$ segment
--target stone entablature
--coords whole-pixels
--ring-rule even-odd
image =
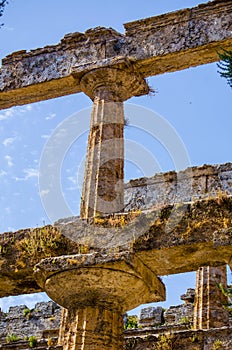
[[[103,249],[103,237],[105,251],[129,249],[131,254],[135,254],[148,266],[159,275],[164,275],[197,270],[200,266],[207,265],[230,264],[232,255],[231,236],[231,200],[230,196],[232,176],[231,172],[232,164],[227,164],[219,166],[207,166],[193,168],[194,179],[195,201],[181,204],[163,206],[146,211],[138,211],[92,219],[85,220],[75,217],[61,220],[54,225],[41,228],[23,230],[13,233],[6,233],[0,236],[1,253],[0,258],[0,297],[5,296],[23,294],[42,291],[36,282],[33,273],[33,266],[46,256],[59,256],[65,254],[69,255],[85,252],[89,253]],[[149,180],[134,180],[136,187],[132,184],[126,185],[126,198],[128,198],[128,192],[140,191],[146,203],[146,192],[150,185],[150,194],[152,195],[151,188],[156,186],[165,187],[161,180],[166,179],[166,188],[171,194],[171,189],[175,188],[173,179],[179,178],[175,172],[155,176]],[[35,239],[37,237],[45,241],[48,249],[45,255],[40,253],[32,257],[22,250],[24,241]],[[167,223],[173,210],[175,214],[181,213],[181,220],[172,232],[167,232]],[[186,192],[189,187],[189,177],[181,179],[184,188],[179,194],[180,200],[184,201],[185,197],[189,200],[189,193]],[[57,249],[49,247],[49,237],[57,243]],[[136,209],[136,201],[132,201],[130,208]],[[160,183],[155,184],[154,179],[159,179]],[[181,174],[190,174],[190,170]]]
[[[98,27],[88,30],[84,33],[74,33],[66,35],[58,45],[48,46],[28,52],[24,50],[8,55],[2,62],[2,67],[0,71],[0,109],[75,93],[81,92],[80,80],[84,74],[94,69],[107,67],[120,68],[133,67],[133,70],[145,77],[183,69],[193,66],[218,61],[218,50],[229,48],[232,43],[232,5],[230,0],[216,0],[191,9],[186,9],[125,24],[126,34],[117,33],[114,29]]]
[[[136,209],[145,210],[153,208],[157,208],[177,203],[187,203],[205,199],[217,198],[223,195],[232,195],[232,164],[230,163],[220,165],[205,165],[194,167],[178,172],[173,171],[166,173],[160,173],[148,178],[141,178],[132,180],[125,185],[124,204],[125,202],[125,211],[136,210]]]

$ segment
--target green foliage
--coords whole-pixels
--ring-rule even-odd
[[[23,311],[24,317],[27,317],[29,320],[31,317],[31,310],[29,308],[25,308]]]
[[[221,53],[219,53],[219,57],[220,61],[217,65],[220,70],[219,72],[220,76],[226,78],[229,85],[232,89],[232,49],[230,50],[223,50],[223,52]]]
[[[12,333],[6,336],[6,342],[9,343],[15,342],[19,340],[19,338],[14,334]]]
[[[33,348],[34,347],[37,345],[37,340],[36,336],[30,336],[28,340],[29,347]]]
[[[198,342],[199,339],[198,338],[197,334],[194,333],[191,338],[190,338],[192,343]]]
[[[180,320],[181,325],[182,324],[185,324],[190,322],[189,318],[187,316],[183,316]]]
[[[123,327],[126,329],[133,329],[138,328],[138,317],[136,316],[128,316],[127,319],[126,325]]]
[[[2,17],[5,7],[6,4],[8,4],[8,0],[0,0],[0,17]],[[4,24],[0,24],[0,28],[2,25]]]

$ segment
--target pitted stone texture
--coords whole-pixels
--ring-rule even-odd
[[[232,328],[213,329],[201,331],[196,331],[183,329],[178,331],[176,331],[175,327],[172,326],[164,331],[163,329],[158,332],[154,332],[151,330],[145,332],[142,330],[137,330],[131,331],[129,336],[126,333],[125,346],[125,350],[159,350],[171,350],[182,350],[180,349],[189,350],[216,350],[214,349],[223,350],[232,350]],[[163,337],[163,341],[161,340],[161,336]]]
[[[58,257],[50,259],[45,259],[36,265],[36,278],[39,284],[47,293],[52,299],[68,309],[87,306],[104,306],[108,308],[119,310],[126,311],[135,307],[142,303],[165,300],[165,288],[161,280],[137,258],[127,251],[122,253],[113,253],[103,254],[97,253]],[[128,287],[130,284],[130,293],[128,293]]]
[[[194,303],[195,293],[195,289],[191,288],[188,288],[186,293],[180,296],[180,299],[184,301],[186,303]]]
[[[202,267],[197,271],[196,280],[196,293],[195,297],[194,320],[194,325],[195,329],[203,329],[218,328],[229,325],[229,313],[225,306],[228,305],[228,297],[222,292],[221,288],[224,288],[225,291],[227,287],[227,276],[226,265],[216,267],[212,267],[208,266]]]
[[[68,350],[72,349],[79,350],[93,350],[97,349],[106,350],[110,349],[114,350],[123,348],[123,322],[121,313],[117,311],[101,307],[87,306],[86,308],[82,308],[66,310],[63,311],[62,320],[59,338],[59,344],[63,346],[63,350]]]
[[[82,220],[77,217],[62,219],[53,226],[45,227],[52,235],[54,231],[62,233],[59,243],[58,248],[53,255],[74,254],[81,250],[83,246],[86,252],[100,251],[107,252],[129,250],[134,251],[139,258],[157,275],[165,275],[197,270],[201,266],[217,266],[221,264],[231,264],[232,249],[231,214],[231,200],[230,196],[231,190],[231,164],[217,166],[207,166],[192,169],[196,176],[199,168],[199,182],[201,174],[203,178],[213,176],[218,180],[213,182],[216,190],[212,187],[205,195],[202,189],[194,195],[194,190],[191,202],[169,206],[162,205],[147,211],[133,211],[128,213],[111,215],[94,219]],[[20,243],[23,238],[29,238],[33,230],[28,229],[12,233],[6,233],[0,236],[0,243],[2,247],[2,252],[0,258],[0,296],[5,296],[29,293],[42,290],[35,281],[33,274],[34,263],[28,256],[24,261],[26,265],[19,265],[22,259]],[[171,214],[180,221],[171,226],[172,221],[169,220]],[[144,179],[136,180],[136,186],[144,185]],[[180,191],[179,198],[185,200],[187,194]],[[36,257],[36,262],[45,257],[39,253]],[[197,200],[201,195],[201,190],[206,199]],[[223,187],[219,179],[223,179]],[[172,227],[172,232],[166,229]],[[199,186],[193,188],[198,191]]]
[[[73,349],[80,350],[100,349],[105,350],[110,349],[118,350],[122,348],[123,338],[122,339],[123,319],[123,315],[127,309],[131,309],[142,303],[151,301],[164,300],[165,296],[165,288],[162,282],[143,264],[129,253],[104,254],[92,254],[69,256],[43,260],[37,265],[36,276],[38,282],[50,297],[69,310],[63,312],[59,338],[59,342],[64,345],[64,350],[69,350]]]
[[[124,132],[124,120],[123,103],[119,102],[112,102],[106,101],[102,98],[96,97],[94,101],[91,117],[90,131],[88,141],[88,145],[84,180],[82,192],[81,208],[80,212],[81,218],[85,219],[97,215],[123,211],[124,204],[124,142],[123,138]]]
[[[88,73],[83,76],[80,82],[81,90],[93,100],[96,96],[105,101],[109,101],[122,102],[134,96],[144,95],[149,93],[149,88],[145,80],[137,73],[129,69],[125,69],[107,68],[99,68]]]
[[[191,303],[186,303],[188,304],[184,304],[176,306],[172,306],[167,309],[164,313],[164,316],[165,324],[169,325],[176,324],[193,323],[193,317],[194,305]]]
[[[163,323],[163,311],[162,307],[149,307],[141,309],[139,316],[138,326],[141,327],[150,327],[159,325]]]
[[[220,165],[205,165],[196,167],[192,167],[182,171],[178,172],[161,173],[149,178],[141,178],[136,180],[132,180],[125,185],[124,201],[125,205],[125,211],[136,210],[136,209],[145,210],[153,208],[157,208],[176,203],[186,203],[209,198],[217,198],[223,195],[232,195],[232,164],[230,163]]]
[[[124,141],[123,137],[124,127],[124,111],[122,102],[135,95],[147,94],[150,91],[144,79],[132,71],[108,68],[100,68],[87,73],[81,80],[81,88],[94,102],[91,116],[90,131],[88,141],[88,146],[81,205],[81,217],[85,219],[90,217],[123,211],[124,205],[124,185],[123,181],[124,175]]]
[[[0,72],[0,105],[1,109],[79,92],[81,91],[80,80],[83,75],[94,69],[106,67],[124,68],[132,67],[136,73],[140,74],[144,77],[187,68],[193,66],[218,61],[218,50],[229,48],[232,42],[232,8],[231,1],[223,0],[217,0],[197,7],[133,22],[125,24],[126,32],[125,36],[114,30],[100,27],[86,31],[86,33],[75,33],[67,35],[58,45],[46,47],[29,52],[21,51],[8,56],[3,61],[3,65]]]
[[[37,303],[34,309],[29,310],[26,305],[10,307],[8,313],[2,313],[0,316],[0,342],[4,342],[7,335],[14,334],[20,339],[24,339],[26,337],[35,336],[39,339],[43,338],[43,333],[45,329],[55,330],[59,329],[61,313],[61,309],[58,305],[51,301],[47,302],[48,303],[43,302]],[[27,314],[24,314],[24,310],[27,310]]]

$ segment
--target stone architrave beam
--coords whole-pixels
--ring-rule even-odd
[[[81,92],[80,82],[83,75],[97,68],[115,68],[124,69],[129,68],[144,77],[175,71],[198,65],[214,62],[218,60],[218,51],[232,47],[232,0],[216,0],[190,9],[186,9],[125,24],[125,35],[119,33],[112,29],[100,28],[91,29],[83,33],[74,33],[65,36],[58,45],[48,46],[28,52],[24,51],[15,52],[2,60],[2,66],[0,70],[0,109],[48,99],[70,94]]]
[[[72,229],[75,234],[72,239],[78,240],[78,235],[82,244],[73,244],[72,249],[68,249],[63,243],[65,237],[60,237],[57,242],[59,249],[54,251],[50,250],[44,256],[39,250],[32,255],[24,254],[25,240],[16,233],[7,233],[0,236],[1,253],[0,258],[0,297],[41,291],[36,282],[33,273],[33,266],[45,256],[69,255],[68,261],[71,269],[77,257],[73,258],[73,254],[85,252],[91,254],[95,251],[106,255],[110,252],[116,252],[126,251],[133,257],[137,259],[153,273],[157,276],[180,273],[197,270],[201,266],[218,266],[224,264],[231,264],[232,251],[232,197],[220,197],[212,199],[204,200],[193,203],[178,205],[175,210],[177,222],[173,224],[169,219],[174,206],[168,206],[158,210],[120,214],[116,214],[109,217],[101,217],[86,221],[78,218],[58,224],[56,230],[61,232],[65,235],[69,234],[71,243]],[[31,240],[32,230],[25,230],[24,235]],[[102,246],[103,240],[109,244],[104,250]],[[53,231],[55,226],[49,226],[47,230]],[[178,215],[180,215],[180,220],[178,223]],[[168,229],[174,225],[171,231]]]

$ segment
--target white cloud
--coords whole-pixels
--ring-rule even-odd
[[[38,170],[33,168],[28,168],[30,169],[25,169],[24,172],[26,175],[26,177],[27,179],[33,177],[38,177]]]
[[[14,165],[12,157],[8,155],[7,156],[6,154],[5,159],[7,162],[8,167],[12,167]]]
[[[49,116],[46,117],[46,120],[50,120],[56,117],[56,113],[50,113]]]
[[[67,179],[71,182],[76,185],[77,183],[77,178],[75,177],[69,176]]]
[[[0,177],[6,176],[7,174],[7,172],[3,170],[0,170]]]
[[[16,110],[13,108],[10,109],[8,109],[4,112],[0,114],[0,121],[2,120],[9,119],[11,117],[16,113],[14,111]]]
[[[48,189],[44,190],[41,190],[39,193],[41,197],[43,197],[47,195],[48,193],[49,195],[50,190]]]
[[[38,177],[39,174],[38,169],[30,168],[26,169],[23,170],[23,171],[25,175],[24,177],[20,178],[21,177],[16,177],[15,180],[18,181],[26,181],[31,178],[34,177]]]
[[[27,106],[19,107],[14,107],[7,109],[3,112],[0,115],[0,121],[5,120],[18,115],[22,113],[29,112],[32,110],[32,105],[25,105]]]
[[[19,107],[17,112],[21,113],[25,113],[32,110],[32,105],[28,104],[30,105],[26,105],[22,107]]]
[[[42,137],[40,138],[47,139],[48,139],[50,135],[44,134],[40,136]]]
[[[30,105],[26,105],[25,108],[27,111],[31,111],[32,109],[32,105],[28,104]]]
[[[7,146],[12,144],[16,139],[14,136],[14,138],[12,137],[10,138],[6,138],[2,143],[6,148]]]

